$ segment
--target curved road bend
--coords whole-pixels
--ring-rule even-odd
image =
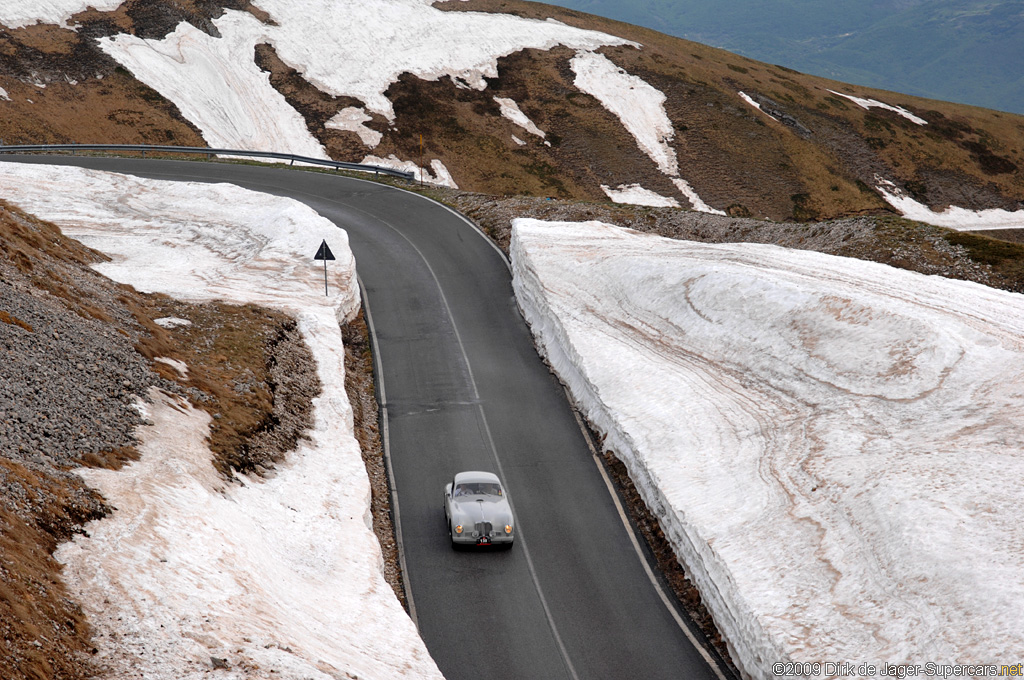
[[[23,162],[72,164],[163,179],[227,182],[302,201],[349,233],[377,335],[407,571],[419,628],[431,654],[448,680],[484,678],[527,680],[715,679],[716,675],[669,612],[645,572],[560,385],[538,357],[529,331],[517,310],[505,261],[486,239],[450,211],[418,196],[373,183],[330,175],[251,166],[133,159],[25,156]],[[453,552],[443,524],[442,487],[457,470],[486,469],[503,476],[517,517],[518,543],[508,552]]]

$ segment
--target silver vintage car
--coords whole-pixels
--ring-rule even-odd
[[[497,476],[491,473],[478,471],[467,471],[456,474],[452,481],[445,486],[444,509],[453,547],[466,546],[486,546],[499,545],[511,549],[514,538],[514,523],[510,507],[503,488]]]

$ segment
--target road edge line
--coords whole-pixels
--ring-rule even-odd
[[[357,282],[360,292],[361,301],[371,341],[374,360],[375,384],[378,393],[379,417],[381,429],[380,433],[388,480],[390,510],[395,532],[395,537],[399,558],[402,586],[405,593],[409,616],[419,633],[419,625],[412,590],[409,582],[398,501],[397,488],[391,458],[389,436],[388,411],[382,364],[368,296],[362,280],[357,274]]]
[[[692,632],[662,586],[643,552],[633,527],[611,480],[601,461],[589,431],[573,401],[567,387],[562,385],[577,423],[592,455],[592,459],[599,471],[636,553],[650,582],[658,594],[664,605],[685,635],[715,673],[719,680],[728,680],[717,662]]]

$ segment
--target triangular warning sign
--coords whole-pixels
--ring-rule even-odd
[[[314,258],[316,260],[334,260],[336,259],[327,244],[325,239],[323,240]]]

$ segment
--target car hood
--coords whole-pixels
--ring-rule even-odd
[[[490,522],[496,526],[502,526],[511,523],[512,518],[510,508],[506,499],[495,501],[488,501],[468,500],[452,503],[453,520],[459,523],[472,525],[482,521]]]

